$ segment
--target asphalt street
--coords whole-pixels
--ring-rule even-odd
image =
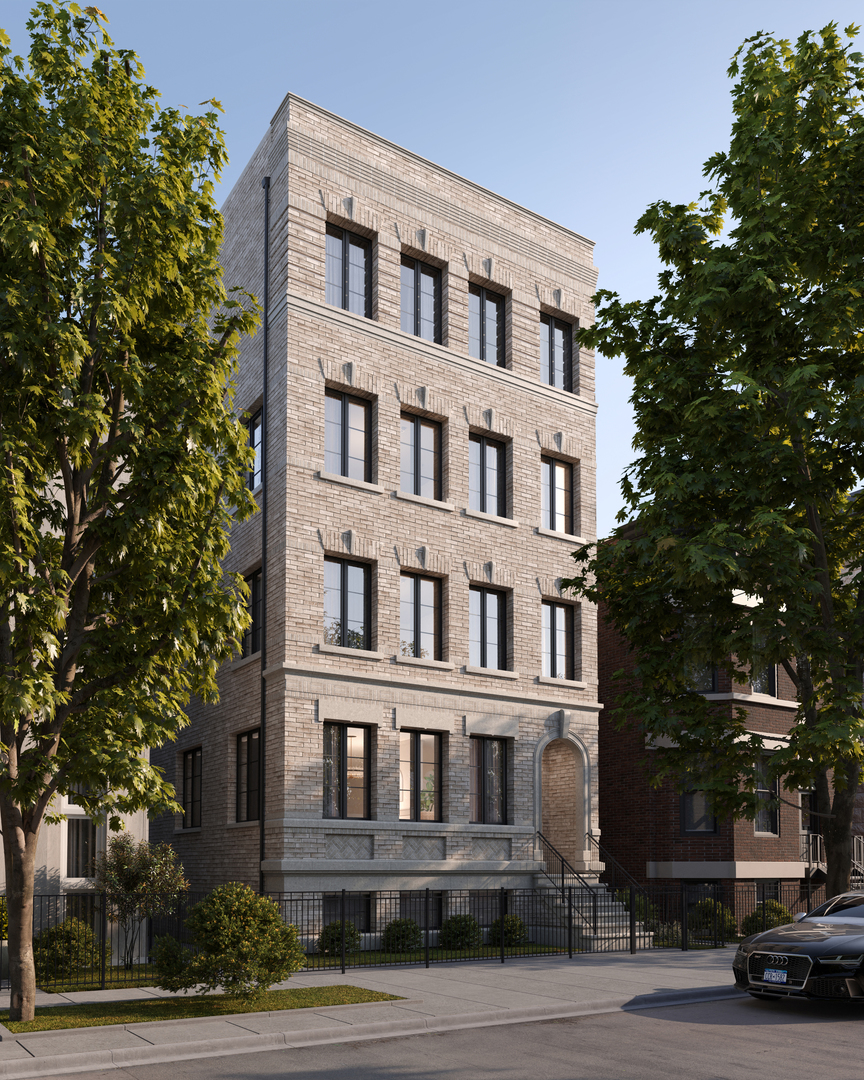
[[[855,1080],[864,1077],[864,1007],[803,1002],[759,1003],[742,995],[741,999],[532,1023],[257,1053],[244,1056],[219,1057],[76,1074],[80,1080],[266,1080],[285,1077],[324,1080],[678,1080]]]

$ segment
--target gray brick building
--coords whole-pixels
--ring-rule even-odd
[[[224,279],[264,296],[264,177],[269,177],[269,329],[244,345],[235,402],[250,415],[253,442],[258,438],[267,350],[266,450],[249,481],[266,505],[266,548],[262,544],[263,513],[235,528],[229,567],[251,581],[255,622],[243,656],[221,670],[219,705],[195,705],[177,743],[152,754],[175,784],[186,814],[153,823],[154,839],[171,839],[198,889],[232,878],[272,890],[462,888],[532,885],[539,868],[536,834],[539,829],[581,869],[591,870],[584,833],[597,830],[597,671],[595,610],[560,593],[578,538],[595,538],[595,438],[594,357],[573,342],[574,329],[592,321],[596,276],[590,241],[291,94],[287,97],[225,204]],[[267,711],[262,734],[262,677]]]

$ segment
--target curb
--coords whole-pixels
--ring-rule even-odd
[[[144,1045],[140,1047],[50,1055],[0,1063],[0,1080],[22,1080],[33,1077],[52,1076],[209,1057],[218,1057],[274,1050],[351,1042],[558,1019],[563,1019],[622,1011],[637,1011],[678,1005],[738,998],[741,992],[727,987],[707,987],[686,991],[664,991],[648,995],[610,997],[593,1002],[464,1013],[445,1016],[378,1021],[347,1027],[338,1033],[311,1028],[288,1033],[280,1032],[174,1044]],[[65,1032],[50,1032],[57,1037]]]

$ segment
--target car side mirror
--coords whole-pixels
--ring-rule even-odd
[[[807,913],[805,912],[799,912],[794,914],[793,921],[797,923],[805,918]]]

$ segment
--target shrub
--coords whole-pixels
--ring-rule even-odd
[[[637,890],[635,896],[635,906],[637,922],[642,923],[645,928],[654,927],[658,922],[658,908],[656,904],[651,903],[646,895]],[[616,901],[622,904],[629,913],[630,907],[630,889],[621,889],[616,892]]]
[[[199,993],[209,993],[220,987],[227,994],[251,1003],[261,997],[272,984],[288,978],[292,972],[305,966],[305,955],[299,942],[297,927],[283,923],[278,905],[269,898],[256,895],[248,886],[234,882],[219,887],[192,908],[186,923],[195,952],[185,949],[175,938],[158,937],[154,949],[154,962],[160,988],[173,991],[195,989]]]
[[[341,955],[341,921],[337,920],[328,924],[323,928],[318,940],[318,949],[319,953],[335,956]],[[361,942],[361,935],[354,922],[350,920],[345,920],[345,954],[359,951]]]
[[[482,942],[482,931],[474,916],[470,914],[458,914],[450,917],[443,922],[439,935],[440,946],[446,949],[464,949],[479,946]]]
[[[763,904],[758,904],[754,910],[742,919],[741,934],[745,937],[761,932],[763,929],[767,929],[793,922],[792,913],[783,905],[775,900],[766,900],[764,904],[764,928],[763,924]]]
[[[527,940],[527,929],[522,919],[515,915],[504,915],[503,920],[503,943],[505,947],[520,945]],[[498,918],[491,924],[489,934],[489,944],[495,946],[501,946],[501,929],[502,919]]]
[[[34,960],[37,981],[48,981],[61,977],[72,975],[80,971],[99,966],[101,962],[99,946],[93,929],[86,923],[70,915],[60,923],[42,930],[33,939]],[[105,942],[105,961],[107,966],[111,960],[111,945]]]
[[[727,906],[712,898],[706,898],[696,903],[688,913],[688,931],[702,937],[712,935],[716,932],[717,936],[727,940],[737,935],[737,926],[734,914]]]
[[[423,933],[416,921],[410,918],[402,918],[393,920],[386,925],[382,937],[382,947],[385,952],[406,952],[420,949],[423,945]]]

